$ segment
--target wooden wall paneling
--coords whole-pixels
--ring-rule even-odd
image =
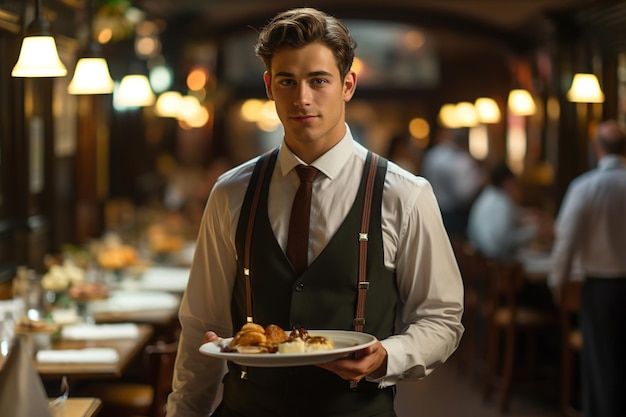
[[[53,82],[53,100],[52,104],[53,118],[53,136],[51,157],[54,171],[53,180],[47,187],[51,194],[49,211],[52,229],[51,251],[58,254],[64,245],[74,243],[76,238],[75,228],[76,210],[75,180],[76,174],[74,161],[77,148],[77,96],[71,95],[67,91],[74,69],[78,53],[78,42],[71,38],[57,36],[57,43],[60,57],[67,67],[69,74],[65,77],[55,78]]]
[[[17,58],[21,41],[21,35],[20,12],[24,6],[21,1],[0,1],[0,286],[12,279],[15,273],[17,262],[15,239],[16,222],[15,218],[18,183],[16,179],[16,172],[17,166],[15,157],[16,153],[15,143],[22,138],[18,135],[21,124],[18,116],[21,106],[21,96],[16,93],[16,84],[9,74]]]
[[[79,174],[76,178],[77,201],[76,236],[78,243],[85,243],[101,234],[103,221],[102,206],[103,194],[100,185],[102,173],[102,158],[106,155],[101,155],[103,151],[99,145],[101,141],[107,141],[108,133],[102,133],[99,124],[102,114],[102,103],[104,96],[78,96],[78,123],[76,169]]]

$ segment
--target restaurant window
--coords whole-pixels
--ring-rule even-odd
[[[361,20],[344,20],[357,44],[354,68],[359,74],[359,87],[376,90],[385,89],[419,89],[436,87],[439,81],[439,64],[435,45],[430,34],[420,28],[407,24],[391,22],[376,22]],[[262,63],[253,52],[258,35],[254,30],[230,38],[223,43],[224,70],[223,79],[233,85],[262,87],[262,76],[264,69]]]

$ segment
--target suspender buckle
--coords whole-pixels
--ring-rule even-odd
[[[369,281],[358,282],[358,289],[361,290],[368,290],[369,288]]]
[[[243,267],[243,272],[244,276],[249,277],[250,275],[250,270],[251,269]]]
[[[368,241],[368,233],[359,233],[359,241]]]
[[[355,327],[360,326],[364,326],[365,324],[365,318],[355,318],[353,321],[353,326]]]

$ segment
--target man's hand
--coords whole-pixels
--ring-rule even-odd
[[[215,341],[219,339],[219,338],[215,332],[209,331],[205,333],[203,338],[202,343],[203,344]]]
[[[334,361],[316,365],[338,375],[343,379],[357,382],[368,376],[375,379],[385,375],[387,366],[387,352],[378,340],[376,343],[366,348],[356,352],[356,358],[351,357],[339,359]]]

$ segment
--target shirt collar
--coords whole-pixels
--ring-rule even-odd
[[[310,164],[312,166],[316,168],[327,177],[332,180],[340,171],[344,167],[354,150],[353,138],[350,129],[346,123],[346,133],[339,143],[338,143],[324,154]],[[292,152],[283,140],[280,150],[279,158],[279,162],[282,175],[285,176],[298,165],[305,163]]]
[[[624,162],[623,158],[617,155],[605,155],[598,163],[599,170],[605,170],[617,168],[624,168]]]

